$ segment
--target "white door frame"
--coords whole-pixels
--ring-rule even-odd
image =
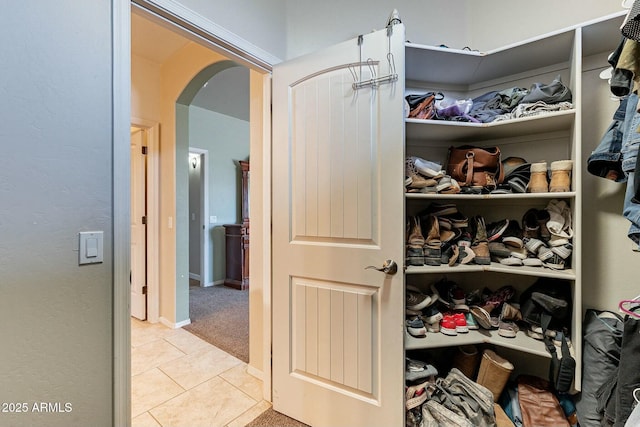
[[[209,222],[209,150],[189,147],[188,152],[202,156],[201,169],[199,206],[201,217],[202,225],[205,225],[204,229],[199,228],[200,244],[200,269],[199,273],[201,286],[213,286],[212,274],[210,274],[212,261],[210,256],[211,238],[210,231],[207,226]]]
[[[130,355],[131,345],[129,305],[130,301],[129,273],[130,269],[130,158],[131,90],[131,6],[139,7],[157,15],[188,33],[200,43],[252,69],[267,74],[271,72],[272,65],[280,60],[215,23],[193,12],[173,0],[112,0],[112,10],[113,82],[112,86],[113,112],[113,282],[113,361],[113,424],[127,426],[131,421],[131,362]],[[271,275],[263,284],[263,320],[264,330],[268,335],[263,336],[263,350],[266,360],[271,351]],[[266,268],[270,269],[271,261],[270,242],[270,227],[265,226],[263,231],[265,247],[259,249],[266,255],[264,262]],[[271,395],[271,363],[264,363],[262,371],[266,397]],[[269,175],[264,175],[263,196],[265,200],[271,200],[271,179]],[[270,144],[265,144],[264,153],[265,163],[270,163],[271,157]],[[270,123],[270,114],[262,119]],[[270,103],[270,99],[266,99],[264,103]]]
[[[131,117],[131,125],[141,129],[146,133],[147,151],[147,255],[146,259],[147,265],[147,321],[151,323],[158,323],[160,315],[159,311],[160,303],[160,290],[159,286],[160,278],[159,253],[160,241],[159,230],[160,182],[160,170],[159,147],[160,125],[156,122],[135,117]]]

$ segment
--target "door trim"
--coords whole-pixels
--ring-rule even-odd
[[[201,286],[207,287],[214,285],[211,273],[211,258],[210,254],[211,240],[211,236],[207,225],[209,225],[209,154],[208,150],[199,148],[189,147],[187,152],[202,155],[202,168],[200,200],[199,201],[202,218],[202,222],[205,227],[206,232],[200,231],[200,269],[199,273]]]
[[[160,316],[160,275],[159,256],[160,238],[159,234],[160,218],[159,208],[160,204],[160,181],[159,146],[160,126],[158,122],[132,117],[130,125],[140,128],[146,133],[147,151],[147,252],[146,260],[147,264],[147,321],[151,323],[158,323]]]

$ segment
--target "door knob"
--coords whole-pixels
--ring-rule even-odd
[[[391,260],[386,260],[381,267],[369,266],[365,267],[365,269],[374,269],[378,271],[383,272],[386,274],[393,275],[397,273],[398,267],[395,261]]]

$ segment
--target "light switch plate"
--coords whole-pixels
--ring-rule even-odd
[[[104,231],[91,231],[89,232],[79,232],[79,265],[98,263],[103,263],[103,241]]]

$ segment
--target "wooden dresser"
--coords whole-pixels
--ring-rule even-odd
[[[250,241],[249,206],[249,161],[238,161],[242,173],[241,186],[241,200],[242,224],[225,224],[226,275],[224,285],[235,289],[246,290],[249,286],[249,245]]]

